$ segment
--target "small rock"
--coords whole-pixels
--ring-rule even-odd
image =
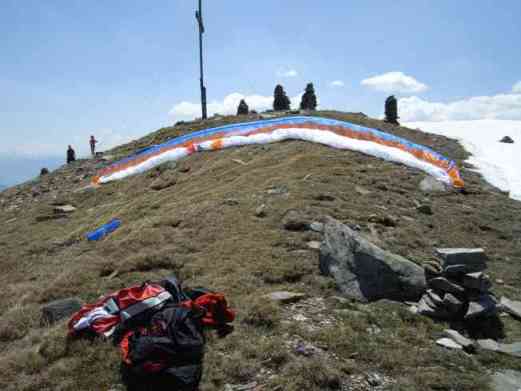
[[[500,300],[500,309],[505,312],[519,319],[521,319],[521,302],[519,301],[513,301],[503,296]]]
[[[441,265],[437,262],[432,261],[428,261],[423,264],[424,270],[427,280],[429,280],[433,278],[441,276],[443,269],[442,271]]]
[[[383,383],[383,378],[379,374],[373,373],[374,374],[369,374],[367,377],[367,381],[371,387],[378,387],[382,385]]]
[[[267,194],[274,195],[278,195],[287,194],[288,192],[288,188],[285,186],[281,186],[277,187],[274,187],[267,190]]]
[[[465,291],[463,287],[451,282],[443,277],[436,277],[428,281],[428,286],[433,289],[447,293],[451,293],[457,295],[461,295]]]
[[[321,243],[322,242],[316,241],[310,241],[308,242],[307,243],[307,247],[311,249],[318,250],[320,249]]]
[[[315,196],[314,195],[313,199],[319,201],[334,201],[335,199],[335,197],[329,194],[319,194]]]
[[[436,248],[436,253],[443,261],[442,265],[444,269],[452,265],[465,265],[469,272],[476,272],[485,270],[487,258],[483,249],[481,248]]]
[[[374,214],[373,214],[369,216],[368,221],[388,227],[395,227],[396,225],[396,218],[393,217],[389,215],[381,216]]]
[[[188,166],[184,166],[180,168],[179,167],[179,172],[184,173],[186,173],[190,171],[190,167]]]
[[[482,294],[475,300],[470,300],[467,312],[464,317],[466,319],[470,319],[478,317],[494,316],[497,312],[497,303],[495,299],[489,294]]]
[[[480,339],[476,341],[477,343],[477,347],[481,349],[492,351],[498,351],[499,347],[499,344],[495,341],[491,339]]]
[[[417,207],[417,211],[423,214],[428,215],[432,215],[433,213],[431,205],[427,204],[421,204]]]
[[[446,293],[443,299],[443,306],[448,309],[451,313],[458,313],[463,309],[464,303],[457,298],[453,295],[449,293]]]
[[[284,291],[276,291],[263,296],[270,300],[283,304],[292,303],[300,300],[308,296],[306,294]]]
[[[309,227],[312,231],[319,232],[319,233],[323,232],[324,228],[324,224],[319,222],[312,222],[309,226]]]
[[[263,204],[256,208],[255,212],[255,216],[259,217],[261,218],[266,216],[266,206],[267,205]]]
[[[176,180],[175,178],[171,178],[165,179],[161,177],[157,177],[151,184],[150,187],[152,190],[159,191],[167,188],[172,186],[176,184]]]
[[[46,323],[51,324],[62,319],[70,316],[81,309],[82,305],[81,301],[76,298],[67,298],[64,299],[53,301],[46,304],[42,307],[42,321]]]
[[[361,195],[363,195],[363,196],[371,194],[371,191],[368,190],[360,186],[355,186],[355,191]]]
[[[467,338],[462,335],[457,331],[452,329],[445,329],[443,333],[445,337],[452,339],[455,342],[463,347],[463,349],[468,350],[466,351],[471,351],[475,349],[475,344],[473,340]]]
[[[232,198],[228,198],[223,201],[223,204],[231,206],[234,206],[239,205],[239,201],[236,199]]]
[[[59,206],[55,206],[54,208],[54,212],[57,213],[71,213],[75,211],[76,209],[74,206],[70,205],[63,205]]]
[[[473,289],[480,292],[487,292],[491,287],[491,283],[489,278],[482,272],[477,272],[473,273],[469,273],[463,276],[463,286],[466,288]]]
[[[504,280],[502,279],[497,279],[494,281],[498,284],[504,284]]]
[[[469,272],[469,271],[466,265],[452,265],[448,266],[443,270],[447,278],[458,279],[458,280],[462,279],[462,278],[464,274]]]
[[[427,294],[432,301],[436,306],[441,305],[442,305],[444,301],[443,298],[442,298],[431,289],[427,289]]]
[[[499,142],[503,143],[507,143],[510,144],[514,143],[514,141],[511,137],[507,136],[504,136]]]
[[[308,219],[296,210],[289,210],[285,215],[282,220],[283,225],[285,229],[292,231],[302,231],[307,230],[309,226]]]
[[[427,176],[420,182],[419,186],[421,191],[425,193],[434,193],[445,192],[446,188],[444,184],[433,177],[431,176]]]
[[[453,349],[463,349],[462,345],[461,345],[457,343],[453,340],[449,338],[445,338],[445,337],[437,340],[436,343],[437,344],[446,348]]]

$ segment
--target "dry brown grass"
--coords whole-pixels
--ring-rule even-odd
[[[491,279],[502,278],[506,283],[495,287],[496,292],[519,300],[521,243],[515,233],[521,226],[521,206],[488,186],[473,172],[462,170],[470,192],[425,196],[418,189],[422,173],[359,154],[301,142],[284,143],[195,154],[172,168],[105,185],[95,191],[63,194],[79,209],[67,218],[35,223],[35,216],[53,201],[47,193],[16,211],[0,211],[0,220],[14,222],[0,226],[1,266],[0,283],[5,293],[0,298],[0,388],[11,390],[102,390],[118,383],[118,350],[103,341],[66,343],[64,322],[50,328],[39,324],[38,313],[42,302],[76,295],[89,303],[109,291],[176,273],[188,286],[203,286],[224,292],[238,312],[234,333],[223,339],[212,337],[208,341],[203,390],[220,390],[227,383],[259,381],[289,389],[334,389],[347,375],[375,369],[397,379],[397,390],[458,390],[487,389],[482,375],[487,368],[520,368],[519,362],[496,354],[469,357],[440,349],[432,343],[444,326],[385,305],[360,306],[353,304],[338,305],[328,301],[327,312],[339,309],[357,310],[361,316],[337,315],[336,325],[312,332],[287,318],[287,311],[263,300],[260,296],[274,290],[302,291],[313,297],[330,297],[336,294],[333,281],[318,274],[318,253],[306,247],[306,242],[320,239],[317,233],[285,231],[280,221],[289,209],[304,211],[312,220],[328,214],[348,223],[359,224],[365,234],[371,231],[369,215],[396,216],[396,227],[374,226],[380,246],[420,263],[431,257],[435,246],[482,246],[488,249]],[[436,149],[458,160],[467,156],[456,143],[358,116],[340,113],[320,113],[326,115],[388,130]],[[292,336],[320,345],[340,358],[324,361],[295,355],[285,343]],[[165,128],[141,140],[114,150],[118,156],[142,146],[207,126],[198,122],[175,128]],[[83,234],[115,217],[122,219],[122,227],[101,242],[86,243]],[[148,188],[158,175],[175,176],[175,185],[156,192]],[[431,216],[417,214],[414,201],[428,199],[435,213]],[[505,329],[510,339],[521,338],[518,324],[505,317]],[[256,207],[266,204],[266,217],[255,217]],[[362,197],[355,189],[359,185],[372,192]],[[237,121],[233,116],[211,124],[216,125]],[[376,326],[383,331],[371,336],[366,329]],[[48,180],[69,181],[52,173]],[[272,372],[270,381],[262,374],[264,369]],[[233,158],[248,162],[247,166],[233,162]],[[269,189],[283,189],[276,195]]]

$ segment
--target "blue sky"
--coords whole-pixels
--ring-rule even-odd
[[[335,0],[325,2],[268,0],[247,2],[235,0],[208,1],[204,2],[206,63],[206,81],[209,101],[214,111],[230,111],[241,94],[251,99],[250,106],[267,107],[276,82],[282,82],[290,97],[298,96],[308,81],[314,82],[322,108],[364,112],[372,116],[381,116],[385,97],[393,92],[400,97],[402,120],[480,119],[485,118],[521,119],[521,70],[521,53],[519,49],[521,2],[517,0],[489,1],[407,1],[379,2]],[[96,134],[103,149],[196,114],[199,95],[196,23],[194,16],[196,1],[180,0],[145,2],[136,0],[86,1],[72,0],[2,0],[0,6],[0,128],[3,142],[0,148],[0,183],[14,183],[37,173],[42,161],[61,163],[67,144],[73,144],[81,155],[87,152],[89,134]],[[13,168],[16,159],[35,162],[34,170]]]

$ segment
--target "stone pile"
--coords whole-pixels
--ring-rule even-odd
[[[487,258],[483,249],[446,248],[435,250],[440,262],[431,261],[423,265],[428,288],[418,304],[418,313],[438,319],[453,320],[468,320],[496,315],[498,310],[498,303],[495,297],[490,292],[491,285],[490,278],[483,272],[487,267],[486,262]]]

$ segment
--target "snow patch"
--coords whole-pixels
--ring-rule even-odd
[[[521,121],[507,120],[494,120],[452,121],[432,122],[409,122],[402,124],[413,129],[419,129],[426,132],[441,135],[458,140],[467,151],[473,155],[467,161],[474,165],[487,181],[494,186],[509,193],[511,198],[521,201]],[[499,140],[505,136],[509,136],[514,140],[514,144],[499,143]]]

